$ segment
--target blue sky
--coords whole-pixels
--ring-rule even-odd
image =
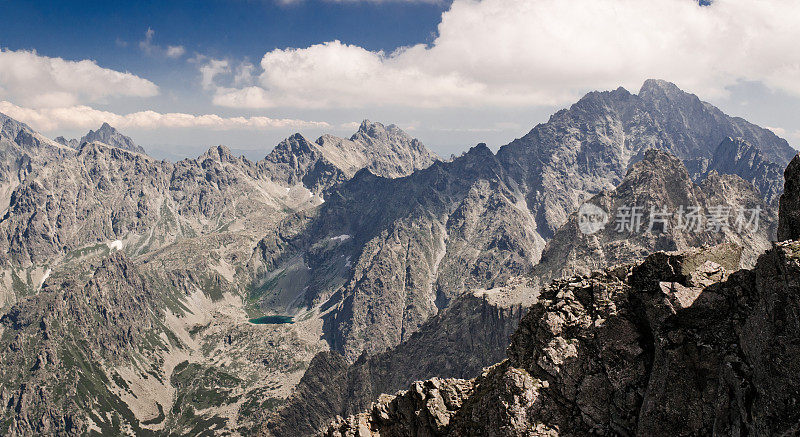
[[[800,5],[790,0],[763,0],[758,7],[742,0],[720,0],[703,9],[692,0],[456,0],[452,3],[396,0],[331,0],[174,2],[41,2],[0,0],[4,25],[0,30],[0,108],[50,135],[76,136],[107,119],[158,156],[194,155],[219,142],[257,158],[295,130],[313,138],[324,132],[347,136],[362,118],[398,124],[443,155],[455,154],[482,140],[496,147],[526,133],[530,128],[590,90],[624,86],[635,93],[643,80],[652,76],[669,80],[734,114],[770,127],[797,147],[800,140],[800,51],[796,50]]]
[[[96,60],[106,67],[158,78],[175,68],[177,63],[158,64],[142,57],[136,46],[149,28],[156,31],[156,42],[184,46],[189,53],[202,53],[209,56],[259,59],[266,51],[276,48],[299,47],[336,39],[372,50],[392,50],[400,46],[431,42],[445,5],[441,4],[421,3],[343,3],[307,1],[285,5],[270,1],[222,0],[198,2],[182,1],[148,1],[126,2],[91,1],[0,1],[0,12],[5,18],[1,35],[5,47],[16,49],[35,49],[45,55],[77,60],[88,58]]]

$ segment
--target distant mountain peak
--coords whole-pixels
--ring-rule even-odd
[[[665,80],[657,79],[646,79],[639,91],[640,97],[657,93],[668,95],[676,95],[687,94],[673,83]]]
[[[324,190],[354,176],[359,170],[366,168],[375,175],[390,178],[406,176],[417,170],[428,167],[436,160],[436,156],[417,140],[413,138],[394,125],[388,125],[364,119],[357,130],[349,139],[342,138],[327,134],[321,136],[314,142],[308,141],[303,135],[296,133],[279,143],[265,159],[266,165],[272,167],[278,179],[285,183],[293,183],[301,181],[314,191]]]
[[[230,162],[236,159],[229,148],[223,145],[218,145],[209,148],[200,158],[209,158],[223,162]]]
[[[142,154],[146,153],[144,149],[135,143],[131,138],[124,135],[116,129],[106,122],[105,122],[95,131],[91,130],[77,142],[79,145],[88,142],[92,142],[96,141],[101,142],[110,146],[119,148]],[[61,142],[66,145],[71,145],[71,141]]]
[[[350,140],[354,141],[358,139],[359,137],[364,136],[377,139],[388,139],[388,135],[387,128],[382,123],[376,122],[372,122],[365,119],[361,123],[357,132],[351,136]]]

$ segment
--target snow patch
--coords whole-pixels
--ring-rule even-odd
[[[39,284],[38,289],[41,289],[43,285],[47,278],[51,275],[52,271],[49,267],[45,272]]]
[[[113,251],[113,250],[117,250],[119,251],[123,249],[123,242],[120,240],[114,240],[114,241],[106,243],[109,249]]]
[[[351,236],[346,234],[342,234],[342,235],[331,237],[331,240],[338,241],[340,242],[345,241],[351,238]]]

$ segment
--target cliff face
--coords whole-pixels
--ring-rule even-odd
[[[780,200],[780,217],[778,231],[778,240],[800,240],[800,156],[796,156],[792,161],[785,171],[785,189]]]
[[[709,163],[707,171],[715,171],[720,174],[736,175],[749,182],[760,192],[767,204],[771,205],[777,202],[783,190],[782,166],[765,159],[762,152],[742,139],[729,137],[724,139],[717,148]]]
[[[514,285],[491,290],[481,290],[461,297],[426,323],[406,341],[388,351],[370,356],[364,354],[351,366],[337,352],[324,352],[315,357],[293,394],[277,415],[270,419],[262,431],[266,434],[278,436],[311,435],[323,429],[333,417],[352,415],[366,408],[382,393],[394,392],[416,381],[444,375],[450,378],[471,378],[480,374],[483,368],[502,359],[508,341],[528,307],[536,298],[536,290],[519,277]]]
[[[795,432],[800,415],[790,406],[798,394],[800,383],[796,365],[800,356],[791,345],[800,335],[800,320],[794,309],[800,304],[800,242],[778,244],[761,258],[754,269],[730,273],[738,264],[738,249],[723,246],[677,255],[653,254],[644,263],[555,282],[542,293],[513,336],[506,361],[490,369],[460,392],[471,393],[458,400],[462,406],[442,408],[434,396],[411,392],[383,398],[369,411],[334,423],[326,435],[355,435],[360,429],[376,435],[403,435],[392,430],[419,425],[417,418],[435,410],[445,414],[444,424],[422,425],[429,435],[583,435],[591,433],[633,435],[772,435]],[[409,396],[421,397],[412,414],[383,414]]]

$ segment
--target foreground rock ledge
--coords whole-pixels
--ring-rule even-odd
[[[507,350],[508,359],[486,371],[474,380],[431,380],[414,384],[411,390],[392,396],[383,395],[367,412],[334,421],[323,435],[334,436],[476,435],[497,436],[578,435],[776,435],[797,433],[800,429],[800,349],[796,346],[800,337],[800,242],[783,242],[761,256],[755,269],[732,272],[741,250],[729,244],[682,254],[654,253],[642,263],[554,282],[524,317]]]

